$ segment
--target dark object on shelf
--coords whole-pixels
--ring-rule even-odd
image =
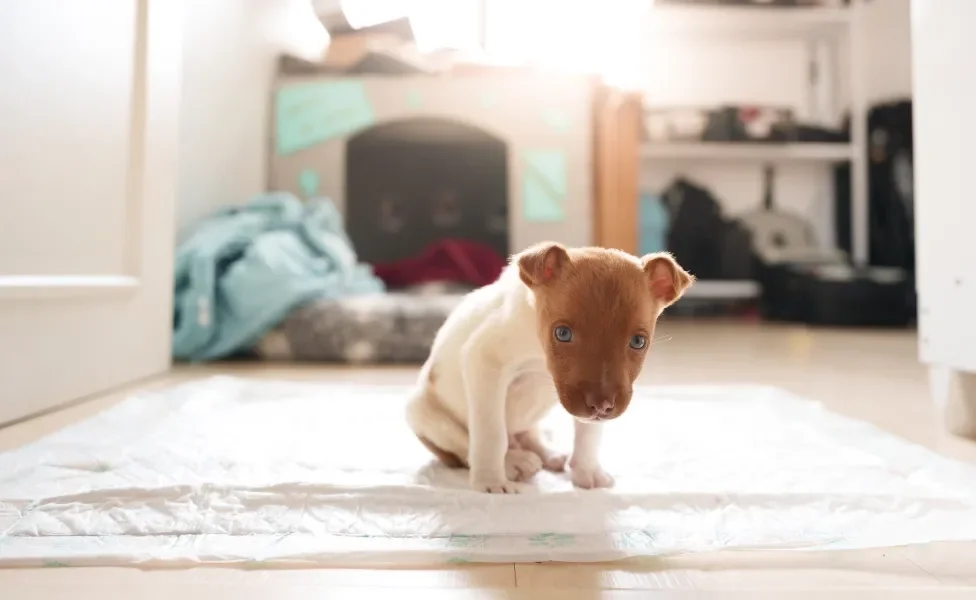
[[[719,204],[710,191],[680,177],[661,195],[669,213],[670,226],[667,239],[668,248],[682,265],[699,279],[735,280],[752,278],[750,256],[749,235],[737,222],[726,219],[722,214]]]
[[[905,269],[877,267],[858,270],[849,265],[846,252],[819,247],[811,224],[800,218],[775,209],[773,199],[773,169],[767,166],[765,173],[764,210],[743,217],[743,221],[752,232],[756,269],[762,290],[760,298],[760,313],[765,319],[831,326],[907,326],[914,316],[913,281]]]
[[[797,138],[792,131],[795,124],[791,109],[763,106],[726,106],[712,111],[702,139],[711,142],[747,142],[770,141],[793,141]]]
[[[742,105],[706,109],[689,107],[653,108],[646,109],[644,134],[647,140],[656,143],[703,141],[707,142],[776,143],[842,143],[849,140],[849,135],[843,131],[798,122],[790,109],[776,106]]]
[[[895,268],[870,268],[859,270],[845,264],[803,265],[785,263],[768,267],[765,272],[760,308],[763,317],[770,320],[808,323],[812,325],[864,327],[901,327],[909,325],[914,317],[914,309],[910,301],[914,285],[904,270]]]
[[[787,141],[792,141],[800,143],[845,143],[850,141],[850,137],[848,131],[800,123],[795,123],[787,130],[781,132],[775,125],[772,137],[775,139],[782,137]],[[787,135],[792,135],[792,139],[785,139]]]
[[[869,261],[871,265],[900,267],[911,273],[915,268],[912,104],[909,100],[876,105],[868,113],[869,241]],[[845,164],[835,167],[835,227],[838,244],[848,251],[852,248],[850,166]]]
[[[750,141],[743,120],[739,117],[739,110],[731,107],[725,107],[711,113],[702,136],[702,141],[721,142],[733,142]]]
[[[818,264],[846,262],[846,256],[841,252],[823,248],[819,244],[813,224],[798,215],[776,208],[773,195],[775,171],[772,165],[766,165],[764,169],[764,185],[762,205],[758,210],[740,216],[739,220],[751,235],[751,249],[761,276],[764,267],[792,262]]]
[[[899,297],[900,291],[893,292],[867,275],[859,278],[850,272],[847,255],[842,251],[820,247],[813,225],[805,219],[775,207],[773,197],[774,169],[768,165],[765,170],[763,205],[761,209],[740,218],[752,235],[752,246],[756,273],[761,286],[760,313],[766,319],[829,325],[884,325],[893,320],[888,316],[879,317],[878,323],[862,313],[871,312],[871,306],[861,304],[877,298],[892,302],[892,295]],[[891,324],[900,324],[895,318]]]
[[[658,143],[702,141],[709,120],[710,111],[702,108],[684,107],[654,107],[645,110],[643,134],[646,141]]]
[[[868,167],[869,189],[868,209],[869,263],[874,266],[898,268],[904,271],[909,282],[913,282],[915,277],[915,263],[912,102],[907,100],[880,104],[873,107],[868,113]],[[852,244],[850,165],[844,164],[835,167],[835,217],[836,237],[840,246],[850,251]],[[914,285],[909,285],[909,291],[905,302],[913,319],[916,312],[917,300]]]

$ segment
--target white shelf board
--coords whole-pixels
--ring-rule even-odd
[[[811,161],[834,162],[851,160],[853,153],[853,146],[845,143],[791,143],[787,144],[767,143],[678,142],[673,143],[644,143],[641,149],[641,156],[645,159],[672,160],[705,160],[718,162],[739,161],[777,162],[798,161]]]
[[[770,7],[691,5],[684,6],[678,5],[656,4],[648,11],[647,34],[668,36],[693,34],[715,36],[740,35],[770,37],[784,37],[808,34],[817,36],[846,34],[851,21],[852,12],[848,8],[814,7]]]
[[[685,293],[683,297],[697,299],[746,299],[758,297],[760,290],[759,284],[751,280],[701,280],[695,282]]]

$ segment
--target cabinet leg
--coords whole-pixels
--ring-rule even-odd
[[[943,427],[951,434],[976,440],[976,373],[966,372],[938,365],[933,365],[929,367],[930,389],[934,403]]]

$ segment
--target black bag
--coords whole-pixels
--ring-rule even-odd
[[[870,110],[868,118],[869,154],[869,261],[871,265],[897,267],[913,273],[915,264],[914,231],[912,104],[909,100],[877,105]],[[851,209],[850,166],[846,164],[835,168],[835,228],[838,245],[846,251],[851,252]]]
[[[670,214],[670,224],[667,241],[668,248],[682,266],[701,280],[749,279],[751,275],[749,235],[740,226],[725,219],[717,201],[710,191],[680,177],[662,195],[663,201]]]

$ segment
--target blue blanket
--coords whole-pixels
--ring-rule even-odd
[[[257,198],[245,206],[226,209],[205,220],[178,249],[175,264],[175,292],[173,354],[175,358],[197,361],[221,358],[251,347],[262,335],[280,323],[289,312],[312,299],[380,292],[385,288],[369,266],[359,263],[342,225],[342,217],[329,199],[314,199],[304,203],[288,193],[271,193]]]

